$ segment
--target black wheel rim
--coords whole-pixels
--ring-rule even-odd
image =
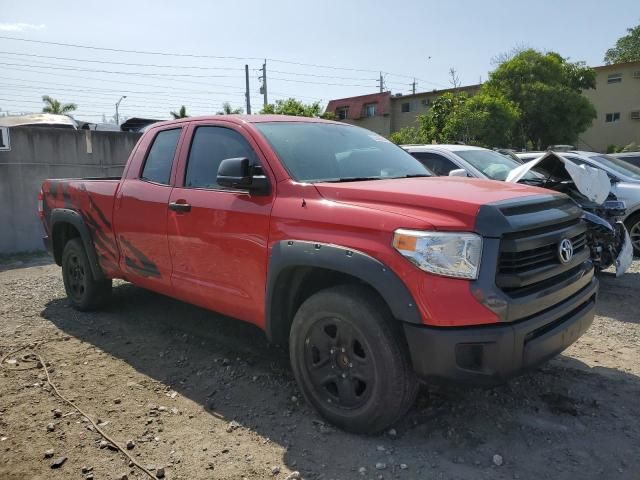
[[[75,254],[68,256],[66,272],[68,293],[74,300],[79,301],[83,298],[86,288],[86,278],[84,266],[79,256]]]
[[[320,400],[344,409],[356,409],[365,404],[372,394],[375,369],[372,356],[366,343],[356,329],[349,323],[337,318],[329,318],[315,323],[310,329],[305,339],[305,368],[315,394]]]
[[[629,233],[631,240],[633,246],[636,252],[640,252],[640,221],[639,221],[634,224],[630,227]]]

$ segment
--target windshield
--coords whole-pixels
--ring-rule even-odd
[[[411,155],[379,135],[361,128],[338,124],[303,122],[266,122],[255,124],[256,128],[264,135],[294,179],[301,182],[347,181],[388,179],[418,176],[429,176],[433,174]]]
[[[640,180],[640,168],[622,160],[608,155],[600,154],[602,155],[595,155],[588,157],[595,162],[604,166],[623,176],[631,178],[635,180]]]
[[[490,179],[504,181],[511,170],[521,165],[521,164],[512,159],[491,150],[458,150],[454,153],[462,158]],[[529,179],[533,179],[537,178],[534,174],[528,173],[522,178]]]

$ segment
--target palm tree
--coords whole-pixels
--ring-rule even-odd
[[[171,111],[170,113],[173,117],[175,119],[187,118],[188,116],[186,112],[186,107],[183,105],[182,105],[178,112]]]
[[[241,108],[239,108],[233,109],[230,103],[225,101],[222,105],[222,111],[218,111],[216,115],[226,115],[237,114],[241,114],[245,111]]]
[[[73,103],[62,104],[57,100],[47,95],[42,96],[42,100],[45,104],[42,110],[43,113],[47,113],[65,115],[66,115],[78,109],[77,104]]]

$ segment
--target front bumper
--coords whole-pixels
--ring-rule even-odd
[[[594,318],[598,281],[592,276],[588,284],[565,300],[536,314],[516,322],[474,327],[442,328],[422,326],[405,323],[404,328],[415,372],[423,380],[440,379],[476,384],[496,384],[536,367],[561,352],[577,340],[590,326]]]

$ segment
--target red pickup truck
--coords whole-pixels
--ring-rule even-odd
[[[434,176],[410,155],[373,132],[336,122],[285,116],[220,116],[187,119],[155,124],[143,135],[130,157],[122,178],[48,180],[42,185],[40,212],[46,232],[45,244],[61,268],[70,304],[81,311],[97,308],[108,300],[113,278],[121,278],[145,288],[258,325],[272,343],[288,345],[294,375],[304,396],[324,417],[346,430],[377,433],[395,421],[413,404],[419,380],[445,379],[477,384],[499,382],[540,364],[572,344],[592,323],[598,287],[587,247],[581,209],[565,195],[534,187],[483,180]]]

